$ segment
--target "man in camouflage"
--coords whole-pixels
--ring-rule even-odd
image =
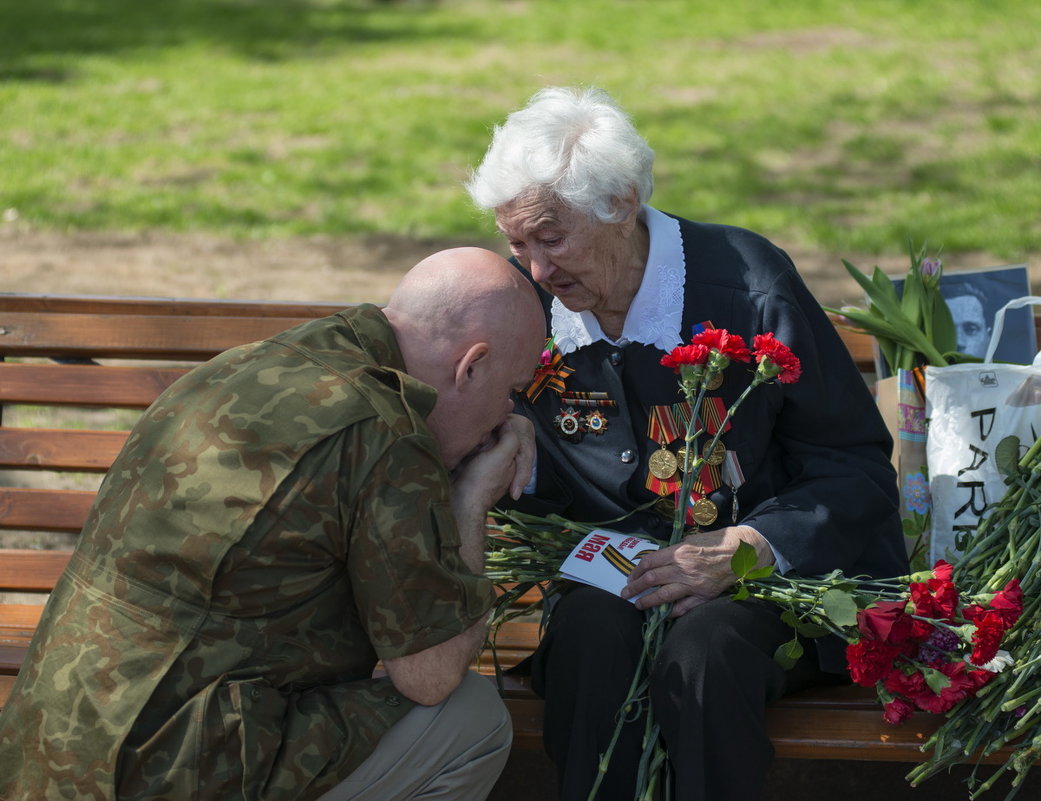
[[[509,393],[528,384],[544,338],[544,318],[531,287],[507,262],[489,251],[467,248],[438,253],[416,266],[399,284],[384,311],[367,304],[297,327],[265,341],[232,349],[180,379],[147,410],[105,479],[69,566],[53,593],[0,723],[0,797],[7,799],[312,799],[372,801],[415,797],[484,799],[505,763],[511,735],[510,719],[491,684],[466,670],[483,642],[493,588],[482,575],[484,514],[507,490],[516,497],[530,476],[534,445],[530,425],[512,414]],[[379,659],[388,676],[371,677]]]

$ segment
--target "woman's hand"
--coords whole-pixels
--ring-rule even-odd
[[[679,544],[658,550],[643,557],[630,575],[621,597],[630,598],[650,589],[654,589],[634,603],[641,610],[673,601],[670,617],[678,617],[700,604],[719,596],[735,582],[735,576],[730,567],[730,561],[742,541],[755,547],[758,567],[774,564],[773,554],[766,540],[753,528],[746,526],[733,526],[714,531],[689,535]]]

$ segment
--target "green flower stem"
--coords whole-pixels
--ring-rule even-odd
[[[1031,699],[1037,699],[1041,694],[1041,687],[1002,703],[1000,707],[1001,711],[1006,713],[1011,712],[1021,706],[1025,706]]]
[[[1034,626],[1041,617],[1041,437],[1019,461],[1019,473],[1009,477],[1009,489],[978,526],[966,554],[954,565],[954,578],[963,602],[985,604],[1013,578],[1019,580],[1025,600],[1021,619],[1003,637],[1001,645],[1016,661],[977,692],[948,711],[941,726],[921,747],[927,758],[907,775],[913,787],[950,766],[970,761],[977,754],[993,755],[1008,746],[1012,753],[986,782],[978,782],[974,771],[968,782],[975,799],[1006,775],[1013,774],[1010,799],[1041,752],[1041,643],[1037,642]],[[489,534],[489,574],[502,584],[517,583],[509,592],[521,593],[558,576],[559,565],[581,537],[599,525],[576,524],[559,517],[542,518],[511,513],[498,516],[508,522],[493,526]],[[776,576],[738,581],[749,595],[789,610],[800,624],[809,622],[852,642],[858,637],[855,627],[833,624],[823,601],[828,590],[838,590],[852,597],[858,610],[882,600],[907,601],[910,582],[928,580],[932,571],[882,580],[846,577],[837,571],[827,575],[807,578]],[[648,668],[661,646],[671,605],[665,604],[648,611],[643,650],[609,748],[602,756],[594,796],[602,781],[623,724],[644,714],[644,749],[636,798],[649,801],[657,790],[670,791],[666,776],[667,756],[647,698]],[[683,504],[677,508],[670,545],[683,538],[687,501],[700,460],[688,446],[685,476],[681,484]],[[683,436],[689,447],[703,432],[696,427],[697,413]],[[500,620],[510,612],[500,604],[492,615]],[[728,421],[745,393],[727,412]],[[1017,718],[1012,714],[1022,707],[1025,713]],[[850,619],[848,605],[842,619]],[[929,621],[950,628],[948,623]],[[509,601],[508,592],[499,601]]]
[[[634,705],[646,694],[647,677],[643,673],[649,657],[648,648],[643,648],[641,652],[630,686],[626,699],[621,707],[611,739],[598,764],[597,775],[588,797],[588,801],[594,801],[608,769],[614,750],[622,729],[628,721]],[[664,616],[650,614],[645,625],[645,642],[664,622]]]

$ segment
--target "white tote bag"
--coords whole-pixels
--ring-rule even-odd
[[[993,359],[1003,328],[1005,310],[1031,305],[1041,305],[1041,297],[1029,296],[1011,301],[996,313],[991,339],[983,363],[964,364],[941,367],[926,367],[926,415],[928,428],[926,450],[930,493],[932,497],[932,529],[930,547],[930,565],[940,558],[955,562],[990,506],[1000,500],[1007,487],[995,464],[994,449],[1008,435],[1018,436],[1022,450],[1032,445],[1041,433],[1041,352],[1036,356],[1032,365],[994,364]]]

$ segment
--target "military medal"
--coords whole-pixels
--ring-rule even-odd
[[[572,441],[577,441],[581,438],[582,428],[581,418],[577,410],[572,407],[563,407],[558,415],[554,419],[554,424],[561,436],[565,439]]]
[[[725,461],[722,470],[723,476],[723,480],[730,486],[732,494],[731,507],[731,515],[732,521],[736,526],[739,516],[738,488],[744,483],[744,478],[737,455],[734,451],[728,451],[725,456]]]
[[[653,507],[654,511],[662,517],[668,520],[672,520],[675,514],[676,506],[674,498],[670,493],[662,496],[654,502]]]
[[[706,385],[706,390],[711,391],[719,389],[723,382],[723,375],[721,371],[710,377],[710,378]]]
[[[668,450],[663,446],[657,451],[651,454],[648,464],[649,470],[654,477],[663,480],[671,479],[676,473],[678,464],[675,454]]]
[[[703,459],[707,464],[716,466],[722,464],[726,455],[727,451],[725,447],[722,443],[717,441],[714,448],[710,448],[712,442],[706,443],[702,452]]]
[[[585,416],[584,421],[585,430],[597,435],[601,435],[606,431],[608,422],[606,417],[598,409]]]
[[[715,504],[707,498],[703,497],[691,503],[691,515],[696,523],[703,526],[711,525],[718,518],[718,510]]]

